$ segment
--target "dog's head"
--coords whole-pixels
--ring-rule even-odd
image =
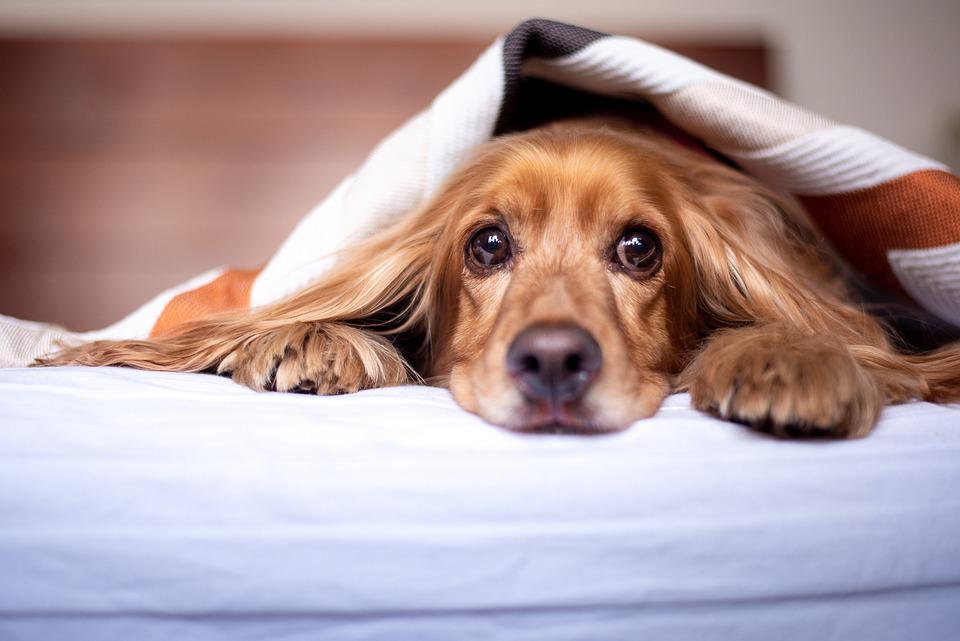
[[[437,365],[450,372],[449,386],[461,405],[498,424],[522,430],[564,429],[589,430],[620,426],[653,412],[670,389],[670,379],[689,328],[672,316],[685,292],[670,284],[691,281],[675,215],[680,184],[639,151],[637,139],[605,131],[556,127],[494,142],[459,177],[448,194],[447,210],[436,212],[449,219],[440,241],[437,267],[445,276],[444,287],[456,312],[443,323],[449,333]]]
[[[795,236],[777,212],[784,204],[737,171],[658,136],[597,126],[562,124],[492,141],[448,182],[441,194],[415,217],[404,234],[421,237],[420,252],[429,252],[429,275],[420,292],[433,350],[427,369],[432,375],[449,376],[449,386],[460,405],[496,424],[523,431],[568,430],[587,432],[621,428],[656,411],[706,328],[757,316],[745,293],[746,282],[755,278],[756,260],[778,250],[761,246],[780,244]]]

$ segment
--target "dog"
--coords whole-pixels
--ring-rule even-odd
[[[796,204],[725,163],[655,132],[580,118],[493,139],[448,179],[436,197],[388,228],[346,247],[334,268],[310,289],[267,307],[195,321],[154,340],[102,341],[65,349],[40,364],[123,365],[141,369],[224,373],[252,389],[333,394],[418,382],[447,385],[460,406],[497,425],[518,431],[596,433],[618,430],[655,413],[668,393],[688,390],[695,408],[779,437],[862,437],[871,431],[884,405],[918,399],[940,402],[960,401],[960,347],[954,344],[920,356],[898,353],[881,324],[853,302],[829,252]]]

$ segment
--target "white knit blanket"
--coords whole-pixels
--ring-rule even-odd
[[[841,125],[789,103],[765,91],[646,42],[544,20],[530,20],[496,41],[424,110],[382,141],[355,173],[347,177],[303,219],[262,271],[238,278],[229,269],[214,270],[163,293],[126,318],[105,329],[78,335],[57,327],[0,316],[0,366],[22,366],[54,348],[55,341],[146,337],[162,322],[185,320],[212,292],[228,285],[237,291],[233,306],[262,306],[299,291],[325,273],[338,249],[354,238],[385,226],[427,199],[473,149],[495,135],[516,129],[536,106],[526,102],[530,87],[543,81],[599,95],[617,97],[653,106],[667,120],[769,185],[794,194],[849,262],[880,284],[906,295],[941,317],[960,326],[960,183],[947,167],[855,127]],[[187,296],[191,305],[171,305]]]

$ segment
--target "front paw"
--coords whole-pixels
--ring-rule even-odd
[[[298,323],[254,335],[246,340],[224,358],[217,367],[217,374],[231,374],[233,380],[259,391],[266,390],[330,395],[355,392],[364,389],[404,384],[409,380],[408,368],[395,348],[381,337],[347,325],[322,323]]]
[[[840,342],[823,337],[757,328],[749,328],[721,334],[713,339],[685,372],[693,402],[696,408],[780,437],[822,437],[847,438],[865,436],[875,423],[882,407],[882,400],[876,385]]]

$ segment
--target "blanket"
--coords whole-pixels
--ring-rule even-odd
[[[793,194],[847,262],[879,286],[908,297],[946,321],[960,327],[960,181],[949,168],[856,127],[836,123],[749,84],[730,77],[664,49],[642,41],[542,19],[532,19],[495,41],[464,74],[438,95],[429,106],[382,141],[360,167],[306,215],[268,263],[259,270],[215,269],[156,297],[128,317],[105,329],[80,334],[49,325],[0,317],[0,366],[21,366],[54,349],[58,342],[151,337],[173,330],[183,322],[220,311],[266,305],[302,290],[324,274],[342,246],[399,218],[435,193],[447,175],[467,158],[473,149],[494,136],[518,130],[547,119],[560,91],[636,104],[637,108],[652,108],[672,125],[773,188]]]

